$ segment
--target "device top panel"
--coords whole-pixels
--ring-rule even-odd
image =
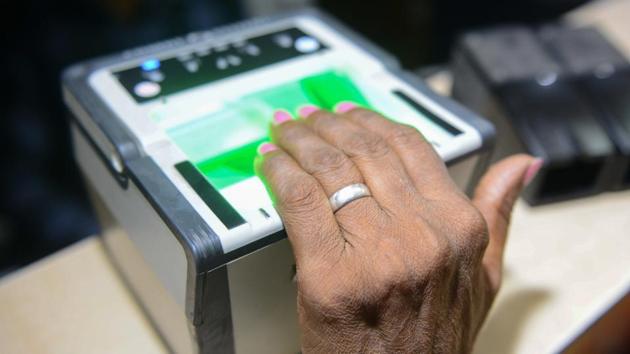
[[[166,58],[150,57],[138,65],[131,68],[112,72],[136,102],[141,103],[154,99],[159,96],[171,95],[195,87],[231,77],[287,60],[327,49],[326,45],[319,39],[297,28],[294,27],[214,47],[210,46],[202,46],[191,50],[178,53]]]
[[[282,223],[264,186],[254,172],[253,165],[258,144],[269,140],[268,130],[274,110],[282,109],[295,114],[300,107],[310,104],[331,110],[340,102],[351,101],[380,112],[396,121],[416,127],[436,148],[443,158],[450,160],[468,153],[481,145],[480,136],[472,127],[390,72],[385,64],[335,29],[312,17],[296,17],[245,31],[245,35],[229,36],[229,41],[217,39],[169,50],[149,56],[120,62],[93,74],[90,80],[91,85],[111,109],[135,135],[145,153],[153,158],[169,179],[218,235],[225,252],[233,251],[282,230]]]

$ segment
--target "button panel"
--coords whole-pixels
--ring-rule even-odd
[[[316,38],[296,28],[291,28],[269,34],[214,47],[208,46],[190,51],[179,53],[169,58],[150,58],[136,67],[119,71],[114,73],[120,82],[138,103],[149,101],[161,96],[173,94],[184,90],[243,73],[293,58],[320,52],[327,49],[326,45]]]

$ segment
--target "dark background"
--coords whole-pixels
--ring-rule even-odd
[[[0,59],[1,90],[0,125],[0,275],[10,271],[66,246],[86,236],[98,233],[98,225],[87,202],[81,179],[73,160],[68,133],[67,118],[60,94],[59,76],[62,69],[72,63],[139,45],[236,21],[255,14],[246,4],[235,0],[90,0],[49,1],[24,0],[17,2],[5,2],[0,15],[3,37],[3,50]],[[395,0],[370,2],[355,0],[320,0],[315,3],[399,57],[407,68],[445,63],[454,40],[461,31],[505,22],[538,23],[552,20],[585,0],[530,0],[510,1],[488,0]]]

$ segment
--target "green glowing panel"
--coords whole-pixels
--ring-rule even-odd
[[[232,150],[213,158],[211,158],[196,164],[201,171],[212,183],[217,188],[222,188],[237,183],[254,175],[253,161],[257,154],[257,147],[266,140],[261,139],[237,149]]]
[[[221,189],[242,181],[254,176],[253,163],[258,145],[268,139],[268,130],[274,110],[281,109],[294,113],[303,105],[312,104],[330,110],[341,101],[351,101],[370,108],[369,102],[348,76],[336,71],[327,71],[319,74],[247,95],[227,103],[220,111],[200,117],[192,121],[168,130],[168,134],[184,152],[192,163],[205,175],[215,188]]]

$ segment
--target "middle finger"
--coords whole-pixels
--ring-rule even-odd
[[[326,141],[345,153],[354,163],[361,173],[377,202],[388,209],[399,207],[406,198],[415,198],[415,188],[402,163],[396,154],[382,138],[366,129],[333,113],[320,110],[309,115],[306,122],[314,131]]]
[[[365,183],[364,178],[353,162],[341,151],[324,140],[320,137],[301,121],[289,120],[273,126],[271,133],[272,140],[290,154],[306,172],[314,177],[321,185],[328,197],[332,196],[336,192],[347,186],[358,183]],[[380,209],[373,197],[367,197],[356,200],[344,207],[344,213],[361,207],[363,212],[375,212]]]

